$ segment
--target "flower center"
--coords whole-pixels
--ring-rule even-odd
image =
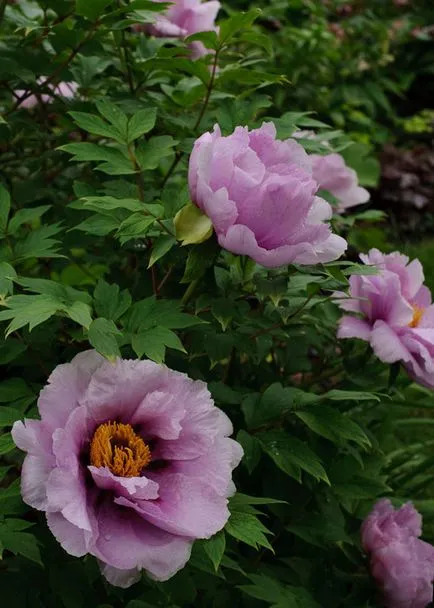
[[[408,326],[412,328],[417,328],[423,316],[425,309],[416,305],[413,305],[413,310],[414,312],[412,320],[409,324]]]
[[[132,477],[139,476],[143,468],[147,466],[151,460],[151,452],[149,446],[136,434],[131,425],[110,421],[98,426],[91,441],[90,448],[90,464],[97,467],[107,467],[114,475],[122,477]]]

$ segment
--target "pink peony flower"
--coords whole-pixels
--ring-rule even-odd
[[[157,14],[155,23],[151,25],[147,26],[138,25],[134,27],[135,31],[145,31],[157,37],[163,37],[184,38],[200,32],[211,31],[217,31],[215,21],[221,5],[219,1],[215,0],[203,2],[200,0],[169,0],[173,3],[164,14]],[[192,55],[193,59],[197,59],[209,52],[201,41],[194,41],[191,45]],[[165,2],[168,0],[152,0],[155,2]]]
[[[340,257],[346,249],[346,240],[332,233],[327,221],[332,215],[331,206],[324,200],[315,196],[318,186],[312,177],[310,161],[302,146],[292,139],[281,141],[276,139],[276,131],[273,123],[264,123],[261,128],[249,131],[247,127],[239,127],[228,137],[221,137],[220,129],[217,124],[212,133],[208,132],[196,140],[189,164],[189,184],[192,200],[211,220],[221,246],[234,253],[247,255],[263,266],[274,267],[289,263],[312,264],[334,260]]]
[[[75,97],[78,89],[78,84],[74,82],[62,82],[57,85],[48,84],[47,88],[52,91],[56,95],[60,97],[69,98]],[[32,94],[21,102],[19,107],[30,109],[38,105],[39,103],[48,104],[52,103],[54,99],[53,95],[43,93],[45,94]],[[26,90],[16,90],[15,93],[19,98],[25,94]],[[42,86],[47,78],[42,77],[37,80],[37,85]]]
[[[359,338],[370,343],[377,357],[388,364],[402,361],[411,377],[423,385],[434,388],[434,308],[429,289],[423,285],[424,278],[423,269],[418,259],[409,262],[409,258],[397,252],[386,255],[374,248],[366,255],[360,255],[361,260],[366,264],[378,266],[379,275],[364,276],[354,275],[350,277],[350,298],[340,292],[335,294],[341,309],[354,313],[359,313],[359,318],[347,315],[341,319],[338,331],[338,338]]]
[[[421,534],[422,517],[409,502],[396,511],[389,500],[383,499],[376,504],[373,510],[363,523],[361,530],[362,543],[364,550],[370,554],[370,568],[372,576],[376,579],[383,591],[386,607],[391,608],[425,608],[433,599],[434,561],[434,547],[418,538]]]
[[[40,395],[38,405],[41,419],[15,422],[12,433],[16,445],[27,453],[22,470],[22,495],[26,503],[37,509],[45,511],[49,528],[65,550],[73,556],[82,556],[89,553],[98,558],[103,575],[114,585],[128,587],[139,579],[142,568],[155,580],[167,580],[187,563],[193,542],[197,538],[209,538],[224,527],[229,517],[227,499],[235,490],[231,475],[243,455],[240,445],[228,437],[233,431],[231,422],[223,412],[216,408],[204,383],[149,361],[119,359],[113,365],[92,350],[79,354],[70,364],[58,365]]]
[[[315,154],[309,155],[312,161],[313,175],[314,179],[318,182],[319,188],[330,192],[338,201],[338,205],[335,211],[341,213],[352,207],[368,202],[370,195],[368,191],[358,185],[358,178],[356,172],[347,166],[342,156],[336,153],[323,156]]]

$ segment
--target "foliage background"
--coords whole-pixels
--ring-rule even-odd
[[[175,241],[173,217],[188,202],[187,163],[194,139],[218,121],[226,135],[239,123],[258,127],[266,116],[274,120],[282,139],[298,128],[315,128],[357,170],[362,184],[375,189],[380,179],[379,153],[385,143],[413,151],[418,145],[430,150],[433,49],[432,45],[432,2],[310,1],[230,2],[219,14],[220,33],[200,36],[217,53],[197,62],[189,61],[184,43],[151,38],[131,32],[131,24],[148,21],[156,4],[141,0],[128,2],[52,0],[12,3],[0,0],[0,176],[0,318],[6,337],[0,342],[0,458],[0,584],[5,605],[52,608],[115,607],[262,606],[308,608],[380,606],[359,543],[360,522],[378,496],[389,495],[397,504],[411,498],[425,517],[425,539],[434,541],[433,393],[410,382],[405,374],[380,363],[361,343],[338,343],[335,334],[339,311],[329,300],[333,290],[346,288],[348,274],[367,271],[357,265],[357,254],[375,245],[385,251],[404,249],[424,262],[428,285],[434,286],[431,210],[404,212],[384,196],[384,174],[369,209],[335,223],[351,244],[347,263],[267,271],[242,258],[220,251],[214,238],[202,244],[181,246]],[[103,583],[93,558],[75,559],[65,554],[48,532],[43,517],[22,503],[19,492],[20,455],[8,433],[15,419],[36,416],[35,399],[51,370],[90,345],[109,357],[149,357],[208,382],[217,405],[230,415],[246,454],[234,478],[239,492],[231,502],[232,515],[225,531],[209,541],[196,543],[191,563],[167,584],[146,580],[124,592]],[[45,92],[37,80],[42,74],[52,83],[74,80],[80,85],[78,98],[38,105],[32,112],[19,107],[14,91]],[[318,142],[311,142],[309,151],[324,150]],[[372,207],[380,207],[388,213],[387,220]]]

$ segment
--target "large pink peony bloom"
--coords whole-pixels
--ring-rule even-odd
[[[78,89],[78,84],[75,82],[62,82],[57,85],[48,84],[47,87],[51,92],[52,90],[55,96],[66,98],[71,98],[75,97]],[[54,101],[53,95],[45,93],[44,94],[38,95],[32,94],[20,103],[20,107],[23,108],[31,109],[40,103],[49,104]],[[15,93],[20,99],[26,92],[25,90],[16,90]],[[41,76],[36,83],[40,86],[44,84],[45,78]]]
[[[421,516],[409,502],[396,511],[388,500],[383,499],[377,503],[373,510],[363,523],[361,530],[362,543],[364,550],[370,554],[370,565],[371,573],[381,587],[384,595],[385,603],[388,608],[425,608],[433,599],[434,561],[434,547],[418,538],[421,534],[421,528],[422,520]]]
[[[263,266],[274,267],[289,263],[312,264],[334,260],[340,257],[346,249],[346,240],[332,233],[327,221],[332,215],[332,208],[326,201],[314,195],[319,187],[312,177],[310,161],[302,146],[292,139],[281,141],[276,139],[276,131],[273,123],[264,123],[261,128],[249,131],[247,127],[237,127],[229,137],[223,137],[217,124],[212,133],[207,132],[196,141],[190,158],[189,173],[189,183],[192,200],[211,220],[221,246],[234,253],[247,255]]]
[[[155,580],[167,580],[187,563],[193,542],[196,538],[209,538],[224,527],[229,517],[227,499],[235,490],[231,477],[232,471],[242,457],[241,445],[227,437],[233,432],[230,420],[214,404],[204,383],[149,361],[119,360],[113,365],[93,351],[87,351],[77,356],[70,364],[58,365],[40,395],[38,406],[41,419],[15,423],[12,433],[16,445],[27,453],[22,470],[22,494],[26,503],[37,509],[45,511],[49,528],[65,550],[76,557],[89,553],[97,557],[104,575],[111,584],[126,587],[139,580],[142,568]]]
[[[402,361],[411,377],[423,385],[434,388],[434,308],[429,289],[423,285],[424,278],[423,269],[417,258],[410,263],[408,257],[397,252],[385,255],[376,249],[372,249],[369,254],[360,256],[363,263],[377,266],[380,274],[368,276],[354,275],[350,277],[350,298],[341,293],[335,294],[339,305],[343,310],[359,314],[359,317],[347,315],[341,319],[338,331],[338,338],[359,338],[370,343],[377,357],[388,364]]]
[[[369,192],[358,184],[358,177],[355,171],[346,164],[342,156],[336,153],[332,153],[324,156],[315,154],[310,155],[312,163],[313,175],[314,179],[318,182],[320,188],[329,192],[337,199],[338,205],[335,210],[337,213],[341,213],[352,207],[368,202],[370,198]]]
[[[211,31],[217,31],[215,21],[221,5],[219,1],[215,0],[203,2],[200,0],[169,0],[173,3],[164,14],[157,14],[155,23],[149,26],[135,26],[135,31],[146,31],[155,36],[162,37],[184,38],[200,32]],[[192,57],[195,59],[201,57],[209,52],[205,47],[202,42],[195,41],[191,43]],[[152,0],[155,2],[165,2],[168,0]]]

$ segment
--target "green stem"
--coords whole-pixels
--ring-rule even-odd
[[[190,283],[185,292],[181,300],[181,305],[186,306],[190,300],[199,282],[197,278]]]

